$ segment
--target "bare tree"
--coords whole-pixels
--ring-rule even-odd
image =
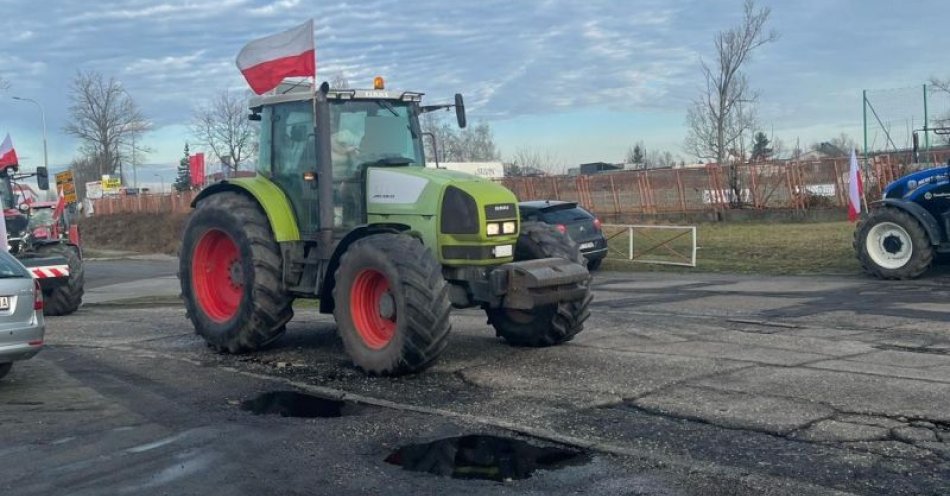
[[[506,175],[515,176],[524,176],[539,175],[551,173],[564,173],[564,166],[560,159],[554,154],[549,151],[544,151],[527,147],[521,147],[512,156],[510,162],[507,167]]]
[[[939,91],[950,93],[950,79],[941,79],[934,77],[932,77],[929,82],[929,85],[933,88]]]
[[[825,154],[831,156],[845,156],[849,155],[852,149],[857,150],[858,146],[856,141],[846,133],[842,132],[837,136],[829,140],[812,144],[811,149]]]
[[[712,66],[701,60],[701,66],[706,88],[700,98],[694,101],[687,113],[688,136],[685,143],[687,150],[701,159],[715,159],[718,164],[725,164],[733,153],[743,153],[735,148],[745,132],[751,129],[757,95],[749,86],[747,77],[741,70],[755,49],[778,38],[775,31],[764,31],[770,14],[770,7],[757,8],[754,0],[746,0],[744,4],[744,17],[739,25],[718,33],[714,40],[716,55]],[[737,200],[741,198],[741,187],[736,163],[732,163],[729,169],[730,186]]]
[[[421,125],[423,133],[432,133],[436,139],[438,151],[438,157],[432,148],[432,143],[430,139],[425,139],[426,155],[432,161],[437,158],[439,162],[470,162],[493,161],[499,160],[500,154],[494,142],[493,135],[490,125],[486,123],[479,123],[460,130],[452,123],[434,113],[423,114]]]
[[[950,95],[950,79],[939,79],[933,76],[928,83],[933,89]],[[936,117],[933,121],[936,127],[943,127],[950,126],[950,113],[946,113]],[[943,142],[950,143],[950,136],[940,136],[936,139],[942,139]]]
[[[196,107],[193,111],[191,129],[197,144],[210,151],[220,162],[228,165],[235,171],[239,170],[240,165],[257,151],[258,144],[256,123],[248,119],[246,95],[224,90],[208,101]]]
[[[151,128],[151,124],[118,81],[113,78],[106,79],[101,73],[91,71],[77,73],[70,87],[70,107],[71,121],[64,127],[65,132],[78,138],[82,143],[82,148],[85,156],[96,160],[99,174],[122,173],[122,164],[134,153],[132,142]],[[144,148],[138,147],[139,152]]]

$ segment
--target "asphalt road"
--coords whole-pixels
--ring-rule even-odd
[[[452,343],[436,366],[423,374],[395,379],[365,378],[346,361],[331,319],[302,307],[282,338],[269,350],[242,356],[215,355],[195,337],[179,306],[86,305],[73,316],[49,320],[48,348],[0,382],[0,493],[5,494],[830,494],[948,494],[950,488],[950,279],[945,276],[912,282],[881,282],[858,277],[813,278],[603,273],[596,280],[594,311],[585,331],[568,345],[546,349],[516,349],[495,339],[479,311],[454,313]],[[457,479],[407,471],[384,461],[398,447],[473,433],[510,436],[541,446],[585,451],[583,461],[536,472],[527,479],[502,482]],[[289,389],[354,400],[339,418],[287,418],[242,411],[241,403],[263,392]],[[122,279],[122,261],[102,270],[110,280],[99,288],[104,296],[137,283]],[[428,467],[451,463],[453,450],[426,457]],[[160,267],[150,278],[166,281],[165,292],[176,290]]]
[[[137,256],[131,258],[95,258],[87,259],[85,265],[85,288],[93,289],[116,284],[125,283],[164,277],[171,277],[176,276],[178,268],[178,259],[173,257],[159,255]]]

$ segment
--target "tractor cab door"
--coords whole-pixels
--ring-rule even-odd
[[[383,167],[393,163],[412,164],[424,167],[424,161],[418,124],[412,120],[413,114],[409,103],[400,101],[357,100],[335,100],[329,103],[330,123],[330,152],[334,190],[334,228],[338,236],[367,221],[367,171],[370,166]]]
[[[277,104],[266,108],[262,116],[262,124],[269,124],[270,130],[269,136],[270,146],[266,146],[266,138],[261,140],[262,158],[264,153],[270,152],[270,173],[272,181],[284,191],[291,203],[297,218],[300,232],[305,239],[315,237],[319,227],[319,201],[316,177],[317,165],[316,142],[314,132],[313,103],[309,101],[297,101]]]

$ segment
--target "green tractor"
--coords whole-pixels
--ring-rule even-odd
[[[576,244],[552,226],[520,222],[515,195],[501,185],[463,173],[426,167],[419,117],[422,113],[454,107],[460,128],[465,126],[465,108],[460,94],[453,105],[422,106],[422,93],[388,91],[377,77],[373,90],[331,89],[326,82],[318,88],[285,90],[252,99],[250,119],[260,121],[260,152],[256,176],[221,181],[205,188],[196,198],[183,236],[179,277],[189,320],[211,347],[222,352],[239,353],[260,349],[280,338],[292,316],[294,298],[319,299],[320,313],[333,313],[344,347],[355,365],[373,375],[394,375],[415,372],[430,366],[444,350],[451,327],[450,308],[482,307],[499,337],[516,346],[543,347],[567,342],[582,330],[590,301],[589,276]]]

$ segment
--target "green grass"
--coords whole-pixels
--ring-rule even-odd
[[[741,273],[790,274],[794,275],[859,273],[860,269],[851,247],[854,224],[843,222],[823,223],[719,223],[698,225],[697,233],[698,245],[696,268],[653,265],[626,261],[626,256],[612,251],[603,268],[611,270],[660,271],[686,272],[691,271]],[[611,248],[626,253],[628,245],[625,234],[611,240]],[[677,242],[677,247],[686,250],[688,237]],[[635,239],[635,244],[639,246],[656,244],[648,240],[640,241]]]

